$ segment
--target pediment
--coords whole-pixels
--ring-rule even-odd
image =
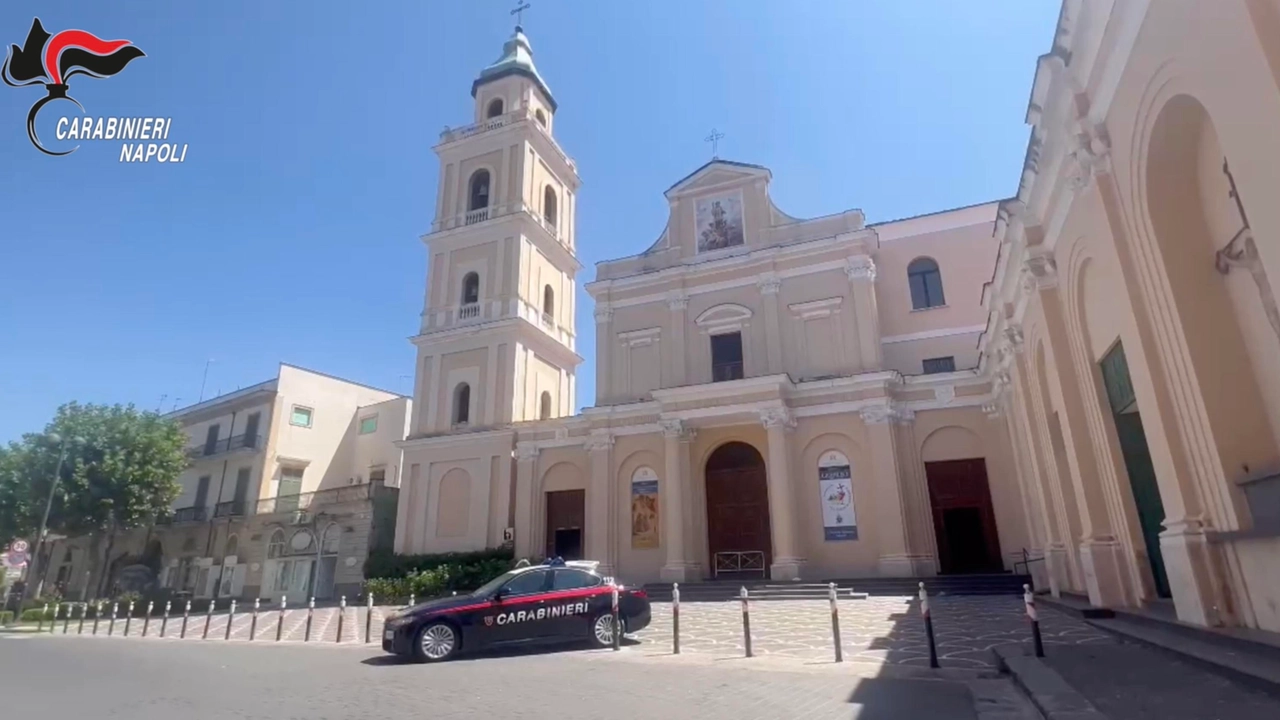
[[[669,198],[691,192],[720,187],[761,179],[768,180],[771,176],[769,170],[761,166],[722,160],[713,160],[678,182],[666,191],[665,195]]]
[[[698,326],[705,327],[714,327],[734,323],[743,323],[752,317],[752,311],[744,306],[732,303],[724,303],[710,308],[699,314],[695,321]]]

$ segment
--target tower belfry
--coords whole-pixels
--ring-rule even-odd
[[[576,257],[574,216],[579,179],[575,166],[552,136],[557,103],[535,66],[530,41],[518,24],[495,61],[481,70],[472,85],[473,121],[465,127],[446,129],[434,149],[440,163],[435,219],[424,240],[429,252],[428,280],[420,333],[413,340],[418,349],[412,435],[418,436],[572,415],[575,409],[576,369],[583,359],[575,353],[575,276],[581,265]],[[529,8],[524,2],[512,14]]]

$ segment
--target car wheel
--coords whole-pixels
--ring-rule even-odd
[[[613,640],[613,620],[611,612],[605,611],[596,616],[592,623],[591,630],[591,642],[597,647],[611,647]],[[625,636],[626,625],[625,619],[622,619],[623,631]]]
[[[458,631],[447,622],[437,621],[426,625],[417,634],[413,648],[414,658],[421,662],[439,662],[449,659],[455,655],[460,645]]]

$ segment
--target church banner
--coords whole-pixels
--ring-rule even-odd
[[[819,461],[819,484],[822,509],[825,541],[844,541],[857,540],[858,536],[853,496],[851,467],[848,459],[841,452],[829,451],[822,455]]]
[[[659,547],[659,510],[658,475],[649,467],[640,467],[633,474],[631,485],[631,514],[632,548],[637,549],[650,549]]]

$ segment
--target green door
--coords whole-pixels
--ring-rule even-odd
[[[1113,414],[1119,442],[1151,567],[1157,593],[1161,597],[1170,597],[1169,585],[1159,543],[1159,536],[1165,516],[1155,473],[1122,346],[1118,345],[1102,359],[1100,365],[1106,390]]]

